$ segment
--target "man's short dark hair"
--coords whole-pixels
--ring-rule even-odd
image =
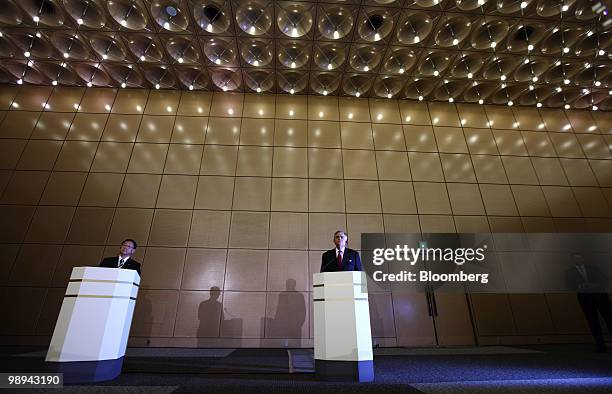
[[[338,233],[342,233],[343,234],[348,238],[348,235],[346,231],[342,230],[337,230],[334,234],[334,238]]]
[[[133,249],[136,249],[137,247],[137,242],[133,239],[125,239],[120,243],[122,244],[128,241],[132,243],[134,245]]]

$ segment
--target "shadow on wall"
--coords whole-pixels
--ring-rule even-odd
[[[153,320],[153,308],[151,299],[146,297],[142,297],[137,300],[133,317],[133,320],[135,320],[137,316],[140,322],[148,322],[148,324],[140,324],[137,329],[138,333],[136,334],[140,337],[144,337],[147,338],[147,345],[150,344],[150,339],[152,335],[153,324],[151,323]],[[131,335],[135,335],[134,330],[135,325],[132,323]]]
[[[270,317],[266,318],[266,338],[283,338],[290,339],[302,337],[302,329],[306,319],[306,301],[303,294],[296,291],[296,280],[292,278],[286,279],[286,287],[285,292],[281,292],[278,297],[278,301],[274,317]]]
[[[224,322],[224,316],[222,307],[222,303],[219,299],[221,295],[220,287],[214,286],[209,289],[210,297],[199,305],[198,314],[199,326],[197,332],[197,338],[218,337],[221,327],[228,324],[232,332],[232,336],[236,335],[239,336],[242,332],[242,323],[241,319],[231,319],[239,321]],[[203,339],[198,341],[198,347],[205,347]],[[220,321],[220,325],[216,323]]]

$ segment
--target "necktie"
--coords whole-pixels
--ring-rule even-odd
[[[124,259],[120,259],[119,262],[119,268],[122,268],[125,262],[125,261]]]
[[[342,267],[342,253],[343,252],[339,251],[337,257],[338,268],[341,269]]]

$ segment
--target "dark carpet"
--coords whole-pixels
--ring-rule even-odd
[[[485,393],[508,393],[527,392],[550,393],[612,393],[612,353],[595,353],[590,345],[569,345],[545,346],[536,346],[505,348],[465,348],[455,351],[447,349],[422,349],[411,355],[411,349],[381,349],[375,359],[375,382],[366,384],[329,382],[317,381],[312,371],[312,350],[306,349],[263,349],[185,350],[183,355],[182,350],[130,349],[124,363],[123,374],[115,380],[91,385],[66,386],[63,390],[47,390],[53,392],[93,393],[98,392],[128,393],[211,392],[260,392],[277,393],[334,392],[366,392]],[[0,349],[0,367],[2,372],[41,372],[45,370],[44,349],[8,347]]]

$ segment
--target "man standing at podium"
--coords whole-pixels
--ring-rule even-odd
[[[346,232],[342,230],[339,230],[334,233],[333,241],[335,245],[333,249],[326,251],[322,256],[321,272],[352,271],[362,271],[362,266],[360,256],[358,252],[347,247],[348,236]]]
[[[131,257],[134,253],[137,247],[136,241],[132,239],[125,239],[120,246],[119,253],[119,257],[109,257],[105,258],[101,261],[99,265],[100,267],[129,269],[138,271],[139,276],[141,273],[140,268],[141,264],[135,260],[131,259]]]

